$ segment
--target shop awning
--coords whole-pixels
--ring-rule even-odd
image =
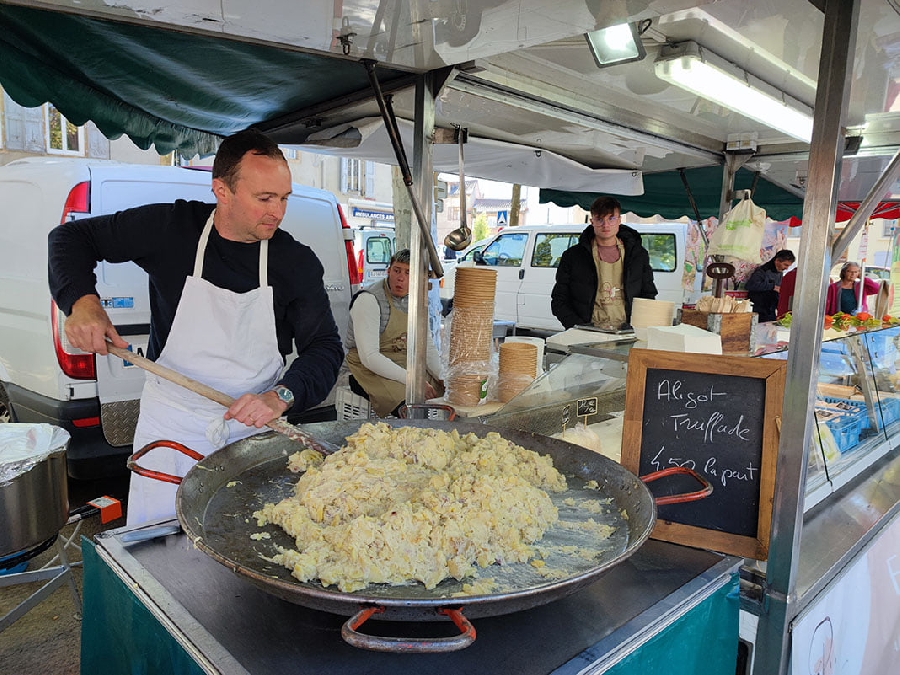
[[[673,220],[685,216],[695,219],[694,210],[688,198],[682,178],[678,171],[657,173],[643,173],[644,191],[642,195],[631,197],[614,195],[621,203],[623,212],[632,212],[643,217],[658,215]],[[720,165],[685,169],[684,173],[702,219],[719,216],[723,169]],[[757,183],[753,197],[754,202],[766,210],[768,217],[779,222],[793,217],[798,220],[802,217],[803,199],[760,176]],[[604,192],[577,192],[544,189],[540,190],[540,203],[554,203],[562,207],[579,206],[587,210],[595,199],[610,193]],[[734,186],[736,191],[750,189],[756,176],[754,172],[741,167],[736,174]]]
[[[0,4],[0,83],[11,98],[24,107],[36,107],[51,101],[69,121],[79,126],[90,120],[110,139],[126,134],[143,150],[153,145],[161,155],[177,149],[185,156],[211,154],[216,148],[216,138],[327,101],[369,89],[368,77],[362,65],[352,61],[231,39],[17,6]],[[378,67],[379,78],[384,85],[407,74],[390,67]]]

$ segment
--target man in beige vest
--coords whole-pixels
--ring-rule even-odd
[[[407,328],[410,258],[409,250],[405,249],[394,254],[391,259],[386,279],[373,282],[360,291],[351,304],[351,317],[347,341],[348,352],[346,360],[351,374],[350,387],[356,394],[367,398],[378,416],[396,415],[406,396]],[[425,386],[425,399],[434,398],[443,394],[443,387],[439,379],[440,363],[436,350],[430,338],[427,342],[426,359],[429,378]]]

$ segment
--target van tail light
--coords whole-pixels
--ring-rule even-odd
[[[51,301],[51,316],[53,341],[58,363],[64,374],[74,379],[92,380],[96,378],[96,367],[94,354],[84,353],[71,346],[66,337],[63,328],[65,317],[54,301]]]
[[[90,214],[90,182],[83,182],[76,185],[71,189],[64,205],[63,211],[60,222],[61,224],[72,220],[74,214]]]
[[[357,252],[357,268],[359,272],[360,279],[362,280],[365,275],[364,257],[362,251]]]
[[[345,239],[345,246],[347,258],[348,270],[349,279],[351,286],[358,286],[362,281],[362,274],[361,269],[357,262],[357,257],[355,253],[351,228],[348,224],[340,204],[337,205],[342,229],[342,233]]]

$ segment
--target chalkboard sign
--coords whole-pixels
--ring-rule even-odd
[[[622,465],[642,477],[673,466],[686,466],[713,484],[712,494],[698,501],[661,505],[652,537],[760,560],[767,559],[771,520],[778,437],[776,422],[781,413],[785,378],[784,361],[634,349],[629,356],[622,449]],[[656,498],[698,490],[696,480],[681,476],[662,478],[647,485]]]

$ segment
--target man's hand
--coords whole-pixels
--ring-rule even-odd
[[[780,285],[774,285],[773,289],[776,293],[780,293]]]
[[[83,351],[104,355],[108,354],[107,347],[107,337],[114,346],[126,349],[129,345],[117,332],[97,296],[91,294],[80,297],[73,305],[71,313],[65,322],[64,329],[66,337],[71,345]]]
[[[224,419],[234,419],[246,425],[261,428],[265,426],[271,421],[281,416],[287,409],[288,405],[278,397],[277,393],[273,391],[268,391],[261,394],[244,394],[231,405],[224,415]]]

